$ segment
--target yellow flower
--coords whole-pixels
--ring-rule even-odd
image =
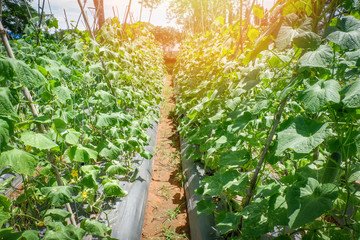
[[[83,50],[87,49],[87,46],[85,44],[83,47]]]
[[[49,29],[46,25],[45,29],[48,30]]]
[[[87,61],[87,59],[82,60],[86,63]]]
[[[87,191],[83,191],[82,193],[82,197],[85,198],[87,198]]]
[[[70,184],[72,184],[76,182],[74,181],[76,180],[72,179],[70,180]]]
[[[77,179],[78,175],[78,171],[76,170],[72,170],[71,176],[74,178],[76,177]]]
[[[44,226],[44,222],[40,221],[36,224],[39,228],[40,227]]]

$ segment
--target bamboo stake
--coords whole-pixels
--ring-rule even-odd
[[[75,29],[77,29],[79,23],[82,15],[82,11],[79,16],[76,24]],[[83,6],[85,9],[87,2],[87,0],[84,0],[84,4]]]
[[[0,0],[0,23],[2,20],[2,0]]]
[[[42,22],[44,13],[45,1],[46,0],[43,0],[41,9],[41,13],[39,22],[38,26],[37,39],[37,45],[41,45],[40,42],[40,36],[41,28],[40,30]]]
[[[5,30],[3,27],[2,23],[0,21],[0,34],[5,47],[7,53],[10,58],[15,59],[16,59],[14,55],[11,47],[7,38]],[[34,104],[33,105],[33,100],[30,92],[27,87],[24,86],[23,88],[25,95],[27,101],[33,116],[35,117],[39,116],[38,112]],[[49,160],[55,173],[56,180],[59,186],[64,186],[64,184],[62,180],[58,170],[55,164],[55,159],[53,155],[48,151],[47,154]],[[75,226],[77,226],[76,220],[70,205],[69,203],[65,204],[65,205],[67,209],[71,215],[70,220],[71,218],[71,223]],[[41,124],[37,125],[37,126],[40,132],[44,133],[45,131],[44,127]]]
[[[70,26],[68,20],[65,8],[62,10],[64,11],[64,15],[68,30],[70,30]]]
[[[141,22],[142,15],[143,7],[144,0],[141,1],[141,6],[140,13],[139,22]]]
[[[86,26],[86,27],[90,33],[90,34],[93,40],[94,38],[95,40],[95,37],[92,31],[91,32],[91,28],[87,18],[83,7],[80,1],[81,0],[77,0],[83,16]]]
[[[132,0],[129,0],[129,3],[128,8],[126,14],[124,25],[124,31],[126,29],[127,21],[128,17],[130,13],[130,11]]]

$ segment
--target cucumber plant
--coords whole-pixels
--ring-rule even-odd
[[[196,193],[205,197],[198,204],[198,212],[215,216],[216,228],[223,239],[258,239],[262,236],[281,239],[291,239],[296,236],[306,239],[337,239],[341,238],[358,239],[360,235],[359,222],[359,206],[360,200],[359,183],[359,112],[359,75],[360,21],[356,1],[303,1],[289,0],[276,3],[282,10],[282,14],[271,16],[271,26],[250,26],[257,31],[258,39],[248,33],[243,52],[237,52],[238,23],[225,25],[219,18],[206,33],[188,37],[183,43],[175,71],[177,99],[177,113],[180,124],[179,129],[183,138],[195,147],[189,149],[186,156],[202,162],[207,173]]]
[[[109,19],[99,32],[96,40],[92,40],[88,33],[79,31],[54,35],[47,30],[55,25],[43,25],[45,30],[39,33],[40,45],[36,43],[37,30],[30,25],[25,29],[23,38],[10,42],[16,59],[8,58],[4,47],[0,48],[0,168],[4,169],[2,173],[10,173],[20,176],[22,184],[16,192],[8,196],[0,195],[0,238],[9,239],[82,239],[86,235],[93,235],[110,239],[110,224],[107,219],[107,202],[115,197],[123,197],[127,194],[119,185],[119,179],[129,179],[137,173],[137,163],[131,161],[137,154],[146,159],[151,159],[152,155],[144,149],[150,140],[146,131],[159,117],[158,107],[161,101],[162,81],[165,71],[161,49],[149,31],[143,25],[130,25],[124,32],[117,19]],[[24,86],[28,88],[39,116],[34,116],[27,106],[29,103],[22,90]],[[2,182],[2,189],[9,187],[15,178]]]

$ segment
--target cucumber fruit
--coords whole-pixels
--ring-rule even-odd
[[[323,185],[325,183],[331,183],[335,182],[337,176],[340,169],[340,166],[342,158],[341,154],[338,152],[333,152],[327,162],[324,173],[323,174],[322,181]]]

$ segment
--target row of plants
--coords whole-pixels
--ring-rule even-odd
[[[192,146],[186,156],[202,163],[208,175],[201,182],[197,193],[204,198],[197,204],[198,214],[214,215],[217,230],[222,239],[258,239],[265,236],[276,239],[358,239],[360,235],[360,166],[359,162],[360,152],[360,79],[359,75],[360,53],[360,19],[358,1],[278,1],[272,11],[270,26],[247,26],[244,32],[246,39],[242,44],[245,50],[239,51],[239,24],[224,24],[222,17],[216,20],[209,31],[189,37],[183,42],[175,70],[177,101],[176,111],[180,123],[179,128],[181,136]],[[256,12],[260,18],[262,13]]]
[[[150,140],[146,130],[159,118],[158,106],[161,101],[162,80],[165,73],[161,48],[154,40],[153,35],[145,28],[140,25],[129,25],[125,31],[117,19],[108,19],[98,33],[95,41],[88,32],[57,32],[57,20],[52,19],[43,24],[42,32],[35,27],[39,19],[32,19],[32,24],[26,27],[22,38],[10,43],[16,59],[7,57],[5,46],[0,47],[0,166],[3,170],[1,174],[10,173],[21,177],[22,184],[16,191],[8,196],[0,195],[0,239],[81,239],[85,236],[93,235],[110,239],[111,231],[107,217],[109,206],[106,205],[111,199],[127,195],[119,185],[119,180],[134,181],[137,177],[137,167],[140,163],[133,162],[134,155],[138,154],[145,159],[151,159],[152,155],[144,149]],[[2,189],[8,189],[15,177],[0,183]],[[26,88],[30,91],[35,109],[29,107],[30,103],[26,93]],[[33,41],[39,36],[40,42]]]

